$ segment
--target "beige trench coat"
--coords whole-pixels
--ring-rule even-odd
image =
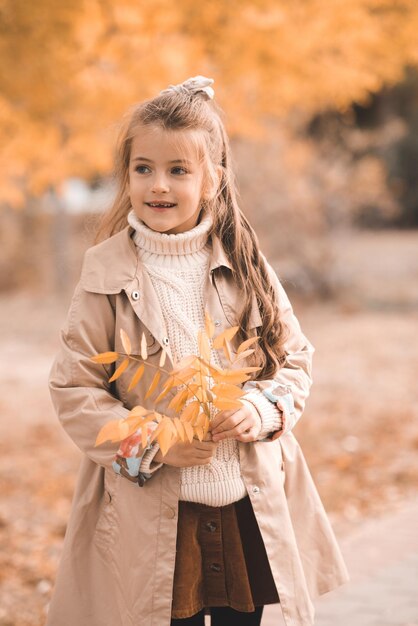
[[[134,230],[128,225],[123,231],[86,251],[81,273],[60,338],[60,348],[51,368],[49,383],[52,400],[62,426],[84,454],[78,476],[60,564],[46,626],[170,626],[172,590],[175,560],[180,469],[163,464],[142,487],[114,472],[111,463],[119,445],[108,443],[95,448],[94,442],[101,427],[109,420],[125,416],[137,403],[152,408],[152,400],[143,401],[144,390],[149,388],[153,369],[148,367],[139,385],[128,393],[129,370],[116,381],[107,383],[115,365],[98,365],[89,359],[93,354],[110,350],[123,351],[119,332],[122,327],[132,339],[133,353],[140,354],[139,338],[145,331],[150,357],[157,364],[163,344],[168,352],[167,370],[174,364],[159,303],[147,274],[143,272],[131,236]],[[286,626],[311,626],[314,622],[313,599],[348,581],[349,576],[334,534],[299,445],[290,431],[274,440],[238,444],[242,474],[265,545],[277,589]],[[297,420],[302,413],[311,382],[311,360],[313,348],[301,331],[288,299],[271,267],[284,320],[293,329],[286,346],[288,354],[286,366],[278,372],[275,381],[292,385]],[[228,260],[217,237],[212,237],[212,251],[206,289],[206,307],[212,318],[220,321],[219,332],[235,323],[241,301]],[[262,322],[255,298],[250,321],[254,334]],[[158,407],[169,414],[170,395]]]

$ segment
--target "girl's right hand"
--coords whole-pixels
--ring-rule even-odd
[[[159,462],[177,467],[184,467],[209,464],[218,444],[206,438],[200,442],[198,439],[193,439],[192,443],[179,441],[172,445],[164,457],[159,449],[153,460]]]

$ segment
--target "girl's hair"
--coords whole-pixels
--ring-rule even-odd
[[[251,363],[262,368],[252,376],[255,381],[270,378],[284,363],[286,355],[283,345],[286,339],[287,328],[281,320],[274,289],[265,261],[261,255],[257,236],[238,206],[236,184],[231,165],[231,155],[229,142],[222,119],[223,112],[216,103],[200,96],[182,91],[167,91],[135,105],[125,115],[116,145],[114,178],[116,183],[116,195],[112,206],[102,217],[97,228],[95,244],[117,233],[127,226],[127,215],[132,208],[128,192],[129,169],[132,141],[144,126],[158,126],[168,131],[183,130],[199,131],[189,134],[195,143],[204,169],[204,189],[212,190],[202,198],[201,206],[211,213],[213,222],[209,234],[216,233],[234,270],[236,283],[242,291],[244,305],[238,321],[240,328],[237,334],[239,342],[249,338],[248,325],[254,295],[259,306],[262,322],[259,341],[255,343]]]

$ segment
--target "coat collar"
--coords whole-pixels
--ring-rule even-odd
[[[83,289],[90,292],[111,294],[118,293],[122,290],[128,288],[137,275],[140,263],[132,236],[134,229],[128,224],[123,230],[100,243],[89,248],[85,254],[81,272],[80,283]],[[220,267],[225,267],[232,271],[233,269],[220,241],[216,234],[211,234],[212,252],[210,259],[210,271]]]

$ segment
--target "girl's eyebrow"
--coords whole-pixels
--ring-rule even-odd
[[[173,160],[167,162],[169,163],[186,163],[191,164],[191,161],[190,161],[186,159],[177,159]],[[150,163],[154,163],[153,162],[152,160],[145,157],[139,156],[136,157],[132,160],[135,161],[139,161],[137,160],[145,161]]]

